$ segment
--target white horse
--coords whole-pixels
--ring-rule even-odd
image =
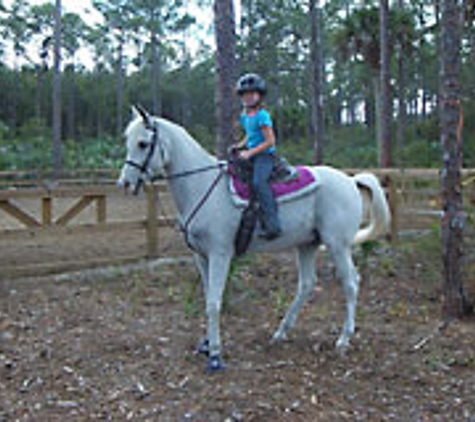
[[[234,255],[234,238],[240,222],[241,212],[233,203],[228,184],[228,176],[219,160],[207,152],[181,127],[165,119],[153,117],[140,107],[133,107],[133,118],[126,130],[127,159],[118,182],[119,186],[137,193],[143,183],[160,173],[167,179],[188,244],[192,247],[198,268],[203,281],[206,300],[207,334],[199,350],[208,356],[207,369],[212,372],[225,368],[221,357],[220,320],[223,293],[228,276],[229,267]],[[314,288],[317,281],[315,259],[319,243],[315,241],[317,232],[319,242],[327,247],[333,257],[346,298],[346,318],[336,346],[341,352],[348,348],[355,326],[355,316],[359,282],[359,276],[352,260],[352,245],[366,241],[386,232],[390,221],[390,213],[384,192],[375,176],[367,173],[350,177],[337,169],[321,166],[310,168],[320,185],[317,189],[297,199],[281,204],[279,210],[283,231],[282,236],[272,241],[268,241],[255,236],[250,243],[249,252],[274,252],[292,249],[296,250],[299,275],[296,295],[280,325],[273,336],[273,340],[285,339],[287,332],[295,323],[302,307]],[[361,229],[365,209],[369,211],[370,223]]]

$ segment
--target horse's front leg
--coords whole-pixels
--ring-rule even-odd
[[[211,254],[208,258],[208,280],[206,292],[207,331],[208,349],[209,354],[207,368],[208,372],[216,372],[225,369],[221,353],[220,324],[220,315],[222,304],[222,298],[228,275],[230,263],[232,258],[231,254],[217,253],[219,254]]]
[[[195,253],[194,257],[197,268],[200,274],[203,286],[204,295],[207,297],[208,286],[209,272],[209,263],[207,257],[199,253]],[[199,344],[197,348],[197,352],[202,355],[209,356],[209,342],[207,338],[204,338]]]

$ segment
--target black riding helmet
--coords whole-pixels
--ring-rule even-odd
[[[238,81],[236,85],[236,91],[240,96],[247,92],[255,91],[261,94],[261,95],[265,95],[267,91],[266,83],[264,79],[257,74],[249,73],[242,76]]]

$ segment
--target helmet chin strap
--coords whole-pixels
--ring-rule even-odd
[[[262,98],[261,97],[258,101],[250,105],[248,105],[244,104],[244,108],[249,111],[255,110],[256,109],[260,106],[262,102]]]

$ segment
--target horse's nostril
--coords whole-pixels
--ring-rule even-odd
[[[123,183],[124,188],[127,189],[130,187],[130,182],[127,180],[126,179]]]

